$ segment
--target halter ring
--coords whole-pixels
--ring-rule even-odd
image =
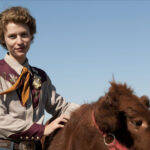
[[[113,145],[111,144],[115,144],[115,135],[114,135],[111,133],[110,133],[105,136],[104,137],[104,144],[108,146]],[[106,141],[106,137],[109,137],[107,136],[111,136],[113,139],[111,143],[107,143]]]

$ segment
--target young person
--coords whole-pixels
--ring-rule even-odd
[[[36,31],[36,23],[34,18],[32,17],[27,9],[22,7],[12,7],[7,9],[0,14],[0,44],[8,51],[4,59],[0,60],[0,140],[0,148],[4,148],[3,143],[9,147],[13,149],[29,149],[41,149],[38,144],[43,135],[47,136],[48,135],[58,128],[65,127],[59,122],[67,122],[67,116],[72,111],[78,107],[78,105],[73,103],[67,103],[60,95],[56,93],[56,89],[52,84],[49,78],[45,72],[39,68],[33,67],[30,65],[26,56],[32,42],[34,38]],[[52,122],[46,126],[43,125],[44,115],[44,110],[53,115],[53,116],[58,115],[59,117]],[[67,114],[65,115],[59,115],[61,114]]]

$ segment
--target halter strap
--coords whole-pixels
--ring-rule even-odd
[[[99,128],[99,127],[96,122],[94,114],[94,111],[92,111],[92,115],[91,115],[94,126],[98,129],[98,132],[102,135],[104,139],[104,143],[108,148],[110,150],[129,150],[127,148],[118,142],[118,141],[113,134],[104,134]],[[113,141],[111,143],[107,143],[106,141],[106,137],[109,135],[111,135],[113,137]]]

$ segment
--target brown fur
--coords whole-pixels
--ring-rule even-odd
[[[130,88],[128,88],[126,84],[118,84],[114,82],[111,82],[111,86],[106,94],[102,97],[100,97],[98,101],[91,104],[85,104],[71,114],[71,118],[69,122],[65,126],[65,127],[58,132],[51,140],[51,143],[49,137],[47,137],[47,141],[46,149],[49,150],[108,150],[107,146],[104,143],[103,137],[98,131],[98,130],[94,125],[91,117],[92,111],[94,111],[95,117],[96,122],[102,132],[107,134],[111,133],[115,135],[116,139],[123,145],[132,150],[149,150],[150,146],[150,112],[148,109],[147,101],[150,100],[145,96],[140,98],[136,96]]]

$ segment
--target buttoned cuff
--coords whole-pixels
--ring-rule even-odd
[[[14,134],[10,135],[9,138],[11,138],[13,140],[18,140],[16,141],[21,140],[40,140],[42,137],[44,133],[45,127],[46,126],[42,126],[44,125],[34,123],[28,130]]]

